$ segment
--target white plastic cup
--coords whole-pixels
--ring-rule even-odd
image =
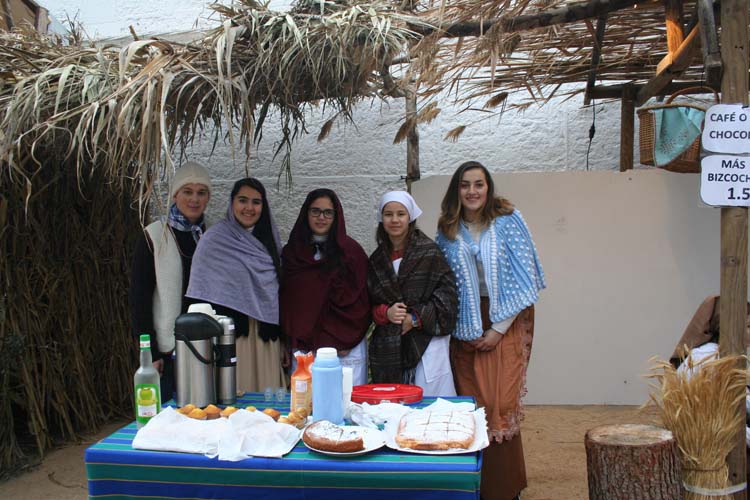
[[[349,406],[350,404],[353,386],[353,368],[345,366],[342,369],[342,374],[343,378],[342,382],[343,388],[342,395],[343,413],[345,418],[349,418]]]

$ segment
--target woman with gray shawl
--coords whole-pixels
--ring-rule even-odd
[[[279,255],[280,242],[277,230],[273,223],[265,189],[261,182],[253,178],[246,178],[236,182],[233,188],[226,218],[213,226],[201,239],[194,256],[187,297],[212,304],[218,313],[234,318],[237,335],[237,391],[258,392],[267,387],[287,387],[282,366],[283,351],[280,340],[278,297],[280,260]]]
[[[376,326],[370,341],[368,354],[373,383],[406,383],[421,386],[425,396],[456,396],[449,356],[450,334],[456,325],[457,299],[455,277],[436,244],[416,228],[415,222],[421,211],[412,197],[405,191],[391,191],[381,197],[377,235],[378,246],[369,259],[368,286]]]

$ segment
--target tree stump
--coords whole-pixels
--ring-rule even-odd
[[[662,428],[648,425],[627,424],[601,426],[587,431],[585,438],[587,460],[589,495],[589,500],[675,500],[684,498],[681,483],[681,466],[676,441],[670,431]]]

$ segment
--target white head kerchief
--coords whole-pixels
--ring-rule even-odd
[[[391,191],[384,194],[381,198],[378,214],[378,221],[382,223],[382,213],[386,204],[394,201],[403,205],[408,211],[410,218],[410,222],[414,221],[422,214],[422,210],[419,208],[414,199],[407,191]]]

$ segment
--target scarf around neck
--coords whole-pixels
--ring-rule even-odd
[[[212,226],[200,240],[193,258],[188,289],[186,295],[191,298],[203,300],[230,308],[259,321],[279,325],[278,293],[279,283],[276,268],[272,258],[265,246],[252,233],[241,226],[233,215],[231,201],[225,219]],[[270,218],[274,242],[278,248],[279,244],[278,231]]]
[[[282,329],[292,340],[292,347],[307,350],[315,350],[320,347],[333,347],[339,350],[349,350],[361,341],[370,324],[370,304],[367,292],[367,256],[361,246],[346,234],[344,215],[340,202],[334,193],[333,202],[336,213],[336,234],[330,233],[324,245],[336,244],[339,249],[339,265],[329,262],[324,251],[320,260],[315,260],[315,240],[309,228],[307,216],[308,207],[315,200],[308,197],[301,209],[288,241],[282,252],[283,267],[280,300]]]
[[[368,288],[372,304],[391,304],[403,301],[409,309],[417,313],[421,322],[421,327],[401,335],[401,325],[391,323],[376,326],[370,341],[368,354],[373,383],[414,383],[415,370],[433,336],[450,335],[455,326],[458,304],[455,277],[437,245],[419,230],[415,229],[406,245],[402,260],[396,274],[391,258],[384,245],[380,245],[370,257],[368,277]]]
[[[204,230],[204,216],[202,215],[196,224],[192,224],[182,213],[177,207],[176,202],[171,204],[167,220],[169,226],[178,231],[191,232],[194,240],[197,243],[203,234]]]
[[[457,237],[452,240],[440,232],[436,240],[458,281],[459,308],[457,324],[453,336],[460,340],[467,341],[479,338],[483,333],[480,305],[479,279],[477,269],[477,258],[481,260],[490,303],[489,316],[493,323],[512,317],[538,301],[540,291],[546,287],[546,281],[533,239],[520,212],[515,209],[511,214],[496,217],[482,233],[479,242],[475,242],[468,229],[462,221]]]

